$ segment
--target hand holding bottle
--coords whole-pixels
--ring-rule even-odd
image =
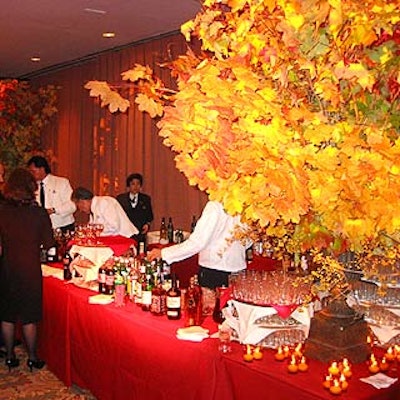
[[[147,253],[147,259],[150,261],[152,261],[156,259],[160,259],[162,258],[161,253],[161,249],[155,248],[153,249]]]

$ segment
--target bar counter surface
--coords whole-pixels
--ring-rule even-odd
[[[40,331],[40,354],[46,361],[49,369],[68,386],[74,383],[91,391],[99,400],[160,399],[204,400],[285,399],[307,400],[330,399],[334,396],[321,386],[328,366],[318,361],[309,360],[309,371],[292,375],[287,372],[287,363],[275,361],[273,350],[265,350],[263,360],[248,363],[243,360],[243,346],[233,342],[233,351],[226,355],[218,352],[218,340],[209,338],[200,343],[178,340],[175,331],[183,325],[183,320],[171,321],[164,316],[158,317],[143,311],[132,303],[120,308],[110,305],[90,305],[87,298],[95,293],[51,277],[43,278],[43,318]],[[350,380],[348,390],[337,397],[346,400],[400,400],[400,381],[387,389],[376,389],[358,379],[369,376],[366,365],[360,364],[353,367],[353,376]],[[218,330],[212,319],[206,319],[203,326],[209,329],[211,334]],[[395,371],[392,367],[391,376],[399,376],[400,362]]]

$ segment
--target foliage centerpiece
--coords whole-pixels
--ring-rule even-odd
[[[397,204],[400,185],[400,14],[397,0],[245,0],[204,0],[197,16],[182,26],[181,30],[188,42],[195,38],[201,41],[201,52],[194,52],[189,46],[186,54],[167,64],[177,81],[177,90],[168,89],[149,67],[138,65],[122,74],[122,79],[135,83],[134,101],[153,117],[161,116],[158,126],[165,143],[175,151],[177,168],[185,174],[190,183],[207,192],[211,199],[221,201],[230,214],[241,213],[243,220],[259,233],[278,238],[290,238],[291,250],[324,249],[337,254],[347,250],[362,251],[367,243],[382,243],[382,236],[396,238],[400,225],[400,209]],[[101,96],[104,105],[112,111],[125,111],[131,101],[120,96],[116,88],[104,82],[91,81],[86,86],[93,96]]]
[[[50,119],[52,115],[56,113],[56,88],[50,85],[46,87],[41,87],[35,90],[26,81],[10,80],[0,80],[0,161],[4,163],[11,169],[24,164],[31,155],[35,152],[42,151],[41,142],[41,136],[43,128]]]

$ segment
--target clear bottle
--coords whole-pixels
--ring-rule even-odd
[[[167,318],[171,320],[177,320],[181,318],[181,291],[179,288],[178,283],[176,278],[176,274],[172,274],[172,287],[167,291],[166,296],[166,310]]]
[[[173,218],[169,217],[167,228],[167,232],[168,242],[170,243],[174,243],[174,228],[173,224],[172,219]]]
[[[167,228],[165,220],[165,217],[162,217],[161,223],[160,226],[160,237],[159,242],[162,244],[167,244],[168,242],[168,235]]]
[[[147,261],[146,266],[146,276],[145,280],[142,284],[142,302],[141,306],[143,311],[150,311],[152,302],[152,290],[154,286],[153,274],[153,270],[152,265],[151,263]]]

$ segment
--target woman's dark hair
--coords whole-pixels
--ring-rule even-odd
[[[129,187],[131,183],[134,179],[137,179],[140,183],[141,187],[143,184],[143,178],[141,174],[137,173],[133,173],[129,175],[126,180],[126,186]]]
[[[83,187],[77,187],[73,192],[71,196],[71,200],[73,201],[84,200],[89,200],[93,198],[94,197],[93,193],[89,190]]]
[[[33,176],[28,170],[21,168],[16,168],[10,175],[5,185],[3,194],[6,199],[11,200],[17,202],[21,202],[26,203],[35,201],[35,193],[37,189],[37,185],[36,181]]]
[[[27,164],[28,168],[32,163],[36,168],[40,168],[43,167],[46,174],[50,174],[51,173],[51,169],[46,159],[42,156],[34,156],[30,158]]]

